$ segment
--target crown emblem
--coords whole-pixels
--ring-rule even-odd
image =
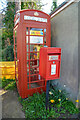
[[[39,16],[39,13],[37,12],[34,13],[35,16]]]

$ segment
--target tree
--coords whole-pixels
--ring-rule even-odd
[[[3,41],[3,39],[6,40],[7,40],[8,37],[9,39],[11,44],[13,45],[13,32],[14,22],[15,8],[15,3],[13,2],[7,2],[7,7],[6,8],[4,17],[2,23],[3,21],[4,27],[4,28],[2,32],[3,32],[2,39]]]
[[[13,32],[14,22],[15,8],[15,3],[13,2],[7,2],[7,6],[4,12],[5,13],[2,21],[3,22],[2,33],[2,50],[3,48],[2,52],[2,56],[3,60],[10,60],[8,61],[14,60],[13,57],[14,56],[13,49]]]
[[[51,11],[54,11],[57,7],[57,0],[53,0],[51,8]]]
[[[37,1],[33,0],[32,0],[25,2],[21,2],[21,9],[32,9],[41,10],[42,6],[43,6],[41,2],[41,0],[35,0]]]
[[[2,50],[3,56],[3,60],[10,60],[8,61],[13,60],[14,60],[13,57],[14,53],[13,55],[13,43],[14,45],[13,38],[13,34],[14,20],[14,16],[17,10],[24,9],[35,9],[40,10],[43,5],[41,5],[41,0],[36,0],[36,3],[35,0],[31,0],[26,2],[22,2],[19,0],[16,2],[17,1],[15,0],[15,2],[7,2],[7,6],[4,12],[5,13],[2,21],[3,22],[2,35],[2,46],[3,52]]]
[[[16,0],[15,1],[15,12],[18,12],[16,11],[21,10],[21,0],[18,0],[16,3]]]
[[[12,44],[13,46],[13,34],[14,20],[14,16],[17,10],[20,10],[21,8],[24,9],[39,9],[40,10],[43,5],[41,5],[41,0],[36,0],[36,3],[35,0],[31,0],[28,2],[22,2],[19,0],[16,2],[7,2],[7,6],[4,12],[5,12],[3,19],[2,23],[3,21],[3,26],[4,28],[2,30],[2,34],[3,32],[2,37],[2,47],[4,50],[5,46],[5,42],[6,44],[5,40],[6,42],[8,37],[9,38],[11,46]]]

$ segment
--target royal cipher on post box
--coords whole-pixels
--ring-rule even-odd
[[[61,57],[61,48],[51,47],[42,47],[40,50],[40,60],[39,73],[43,79],[44,78],[46,80],[50,80],[59,79],[60,77],[60,71]]]

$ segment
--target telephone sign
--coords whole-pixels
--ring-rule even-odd
[[[32,20],[42,22],[47,22],[47,19],[38,17],[26,16],[25,14],[24,19],[25,20]]]

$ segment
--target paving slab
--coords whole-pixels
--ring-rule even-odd
[[[2,118],[25,118],[25,115],[23,111],[22,112],[22,107],[18,100],[18,95],[16,91],[11,91],[13,90],[9,91],[11,90],[6,91],[4,90],[0,90],[0,94],[2,97]]]

